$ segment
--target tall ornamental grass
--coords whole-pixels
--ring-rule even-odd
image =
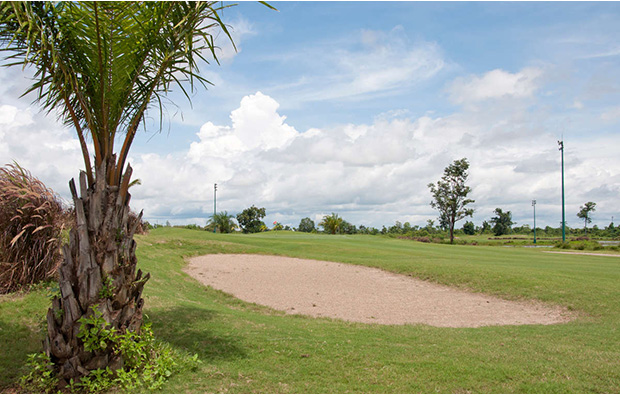
[[[15,291],[49,278],[53,276],[61,259],[60,247],[62,230],[67,226],[70,219],[59,197],[28,171],[15,162],[0,169],[0,293],[6,293]]]

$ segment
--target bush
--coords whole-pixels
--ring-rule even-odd
[[[571,247],[569,243],[567,242],[559,241],[554,244],[555,249],[556,248],[565,249],[570,249]]]
[[[109,326],[95,305],[91,315],[79,319],[80,324],[78,337],[84,342],[85,351],[96,353],[109,347],[113,348],[116,353],[122,355],[122,367],[116,370],[109,368],[94,370],[77,382],[71,381],[63,391],[77,393],[128,392],[157,391],[174,372],[185,370],[195,370],[200,362],[198,356],[179,353],[168,346],[155,340],[150,324],[144,324],[139,332],[121,332]],[[43,353],[28,356],[28,373],[20,379],[21,390],[32,393],[57,392],[59,380],[48,357]]]
[[[64,209],[59,197],[29,172],[16,163],[0,168],[0,293],[12,292],[52,277],[61,259],[60,247],[62,230],[70,224],[71,218],[69,211]]]

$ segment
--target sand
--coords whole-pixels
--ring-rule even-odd
[[[460,290],[374,268],[340,263],[275,256],[253,255],[216,254],[191,258],[185,271],[202,283],[230,294],[242,300],[266,306],[292,314],[300,314],[315,317],[328,317],[355,322],[381,324],[424,324],[440,327],[476,327],[498,325],[554,324],[568,322],[572,317],[565,309],[533,301],[510,301],[487,295]]]

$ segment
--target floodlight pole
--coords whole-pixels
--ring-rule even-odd
[[[533,211],[534,223],[534,244],[536,244],[537,243],[536,238],[536,214],[535,210],[536,200],[532,200]]]
[[[213,216],[214,222],[214,229],[213,233],[216,233],[217,227],[217,225],[215,221],[216,211],[216,199],[217,183],[215,183],[214,186],[214,218]]]
[[[562,186],[562,237],[564,243],[566,241],[565,226],[565,201],[564,174],[564,144],[563,139],[562,141],[558,141],[559,147],[560,152],[561,150],[561,164]]]

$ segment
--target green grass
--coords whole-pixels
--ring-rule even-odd
[[[584,393],[620,393],[620,257],[608,257],[550,254],[535,249],[482,246],[457,246],[429,244],[376,236],[338,236],[275,232],[252,235],[216,235],[207,232],[163,228],[137,238],[139,266],[154,276],[145,288],[146,312],[157,337],[177,349],[197,354],[202,361],[197,371],[177,373],[161,390],[167,393],[241,392],[298,393],[385,392]],[[270,254],[335,261],[376,267],[474,291],[492,294],[511,299],[536,299],[573,309],[578,318],[568,324],[467,328],[438,328],[422,325],[382,326],[286,315],[268,308],[243,302],[216,290],[202,286],[183,272],[184,257],[209,253],[247,253]],[[40,324],[48,306],[44,290],[22,296],[3,297],[0,307],[0,388],[9,391],[22,373],[26,355],[39,349],[43,328]]]

